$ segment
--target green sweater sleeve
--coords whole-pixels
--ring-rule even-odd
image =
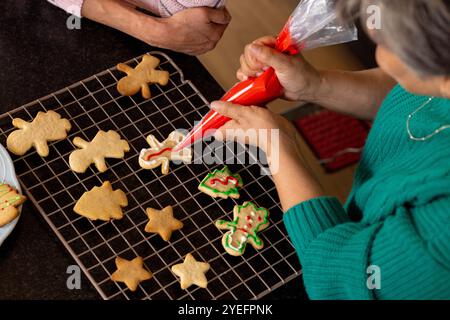
[[[399,207],[395,213],[384,220],[372,224],[351,222],[342,206],[336,198],[324,197],[302,203],[291,209],[285,214],[284,219],[289,235],[302,263],[304,284],[311,299],[450,299],[450,198],[443,198],[416,208]],[[367,282],[370,275],[368,266],[378,266],[380,273],[380,289],[368,289]]]

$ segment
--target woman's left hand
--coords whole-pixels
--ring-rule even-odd
[[[274,113],[265,108],[254,106],[242,106],[226,102],[219,101],[211,103],[211,108],[222,115],[232,119],[214,133],[217,140],[233,140],[245,144],[257,146],[267,153],[269,157],[274,144],[278,143],[278,147],[286,147],[291,150],[296,151],[296,141],[295,137],[298,133],[292,123],[282,116]]]

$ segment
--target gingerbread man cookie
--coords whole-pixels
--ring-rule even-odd
[[[232,174],[232,173],[227,166],[220,170],[216,170],[212,173],[209,173],[205,178],[200,184],[198,189],[203,192],[214,198],[220,197],[224,199],[231,198],[238,199],[240,196],[239,192],[239,188],[243,188],[243,183],[242,179],[239,174]]]
[[[95,187],[89,191],[85,192],[77,202],[73,210],[80,215],[94,221],[97,220],[108,221],[112,219],[122,219],[123,217],[122,207],[126,207],[129,203],[125,194],[122,190],[113,190],[110,182],[106,181],[101,187]]]
[[[192,150],[189,148],[185,148],[175,152],[172,150],[186,137],[178,131],[173,131],[165,141],[161,143],[152,135],[148,136],[147,141],[151,148],[142,150],[139,157],[139,163],[142,168],[147,169],[153,169],[162,166],[162,173],[166,176],[169,172],[169,161],[181,161],[188,164],[192,159]]]
[[[0,183],[0,227],[4,226],[14,220],[19,214],[18,208],[26,199],[26,197],[18,193],[17,190],[6,184]]]
[[[234,256],[239,256],[244,253],[247,243],[251,244],[254,248],[258,250],[263,248],[263,242],[257,233],[269,227],[269,213],[267,209],[263,208],[259,208],[251,202],[246,202],[242,205],[238,205],[234,207],[234,220],[231,222],[222,220],[216,221],[216,228],[223,230],[230,230],[222,237],[222,243],[227,253]]]
[[[126,73],[127,75],[118,82],[117,88],[120,94],[126,96],[130,96],[142,91],[142,96],[146,99],[151,99],[151,93],[149,84],[157,83],[161,85],[167,85],[169,78],[169,73],[165,71],[156,70],[156,67],[160,64],[160,60],[148,54],[143,56],[142,62],[138,64],[136,68],[134,69],[127,65],[122,63],[117,65],[118,70]]]
[[[39,112],[34,120],[30,123],[19,118],[13,119],[12,125],[20,130],[13,131],[7,138],[7,147],[9,151],[19,156],[23,155],[34,146],[38,154],[43,157],[49,156],[49,149],[47,142],[60,140],[67,137],[67,133],[71,128],[70,122],[66,119],[62,119],[60,115],[52,110],[47,112]]]
[[[152,278],[152,273],[145,269],[143,263],[142,257],[137,257],[130,261],[120,257],[116,257],[115,261],[117,269],[111,276],[111,280],[118,282],[123,282],[129,289],[134,292],[142,281],[148,280]]]
[[[112,158],[119,159],[124,157],[125,153],[131,150],[126,140],[121,140],[120,135],[116,132],[111,130],[107,132],[99,131],[91,142],[87,142],[79,137],[75,137],[73,144],[82,149],[76,150],[70,154],[69,160],[69,164],[72,169],[73,170],[78,173],[84,173],[93,162],[100,172],[105,172],[107,169],[105,158]]]

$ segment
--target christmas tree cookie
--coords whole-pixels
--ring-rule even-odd
[[[123,218],[123,214],[122,207],[126,207],[129,203],[125,194],[121,189],[113,190],[113,189],[109,181],[105,181],[101,187],[95,187],[89,191],[85,192],[77,202],[74,208],[74,212],[93,221],[98,220],[105,221],[109,221],[113,218],[118,220]]]
[[[269,213],[267,209],[263,208],[259,208],[251,202],[246,202],[242,205],[238,205],[234,207],[234,220],[230,222],[228,221],[220,220],[216,222],[216,228],[223,230],[230,230],[222,237],[222,244],[228,254],[235,256],[239,256],[243,254],[247,244],[251,244],[255,249],[259,250],[263,248],[263,242],[258,233],[265,229],[269,226]]]
[[[26,197],[18,193],[15,189],[10,186],[6,184],[0,183],[0,227],[4,226],[14,220],[19,215],[19,211],[18,207],[26,200]]]
[[[198,188],[201,192],[205,193],[214,198],[220,197],[224,199],[231,198],[238,199],[240,196],[239,189],[243,187],[243,183],[242,179],[239,174],[233,174],[226,165],[222,170],[216,170],[212,173],[209,173],[203,180],[200,184]]]

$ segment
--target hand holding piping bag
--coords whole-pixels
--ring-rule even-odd
[[[339,22],[334,7],[334,0],[305,0],[300,3],[275,41],[266,39],[265,42],[272,42],[276,51],[290,55],[295,55],[303,50],[352,41],[356,39],[356,28]],[[284,79],[279,79],[274,69],[270,67],[257,77],[240,82],[229,91],[221,100],[247,106],[255,105],[260,106],[280,97],[287,93],[280,82]],[[224,125],[229,119],[212,110],[201,121],[175,149],[178,150],[187,147],[201,138]]]

